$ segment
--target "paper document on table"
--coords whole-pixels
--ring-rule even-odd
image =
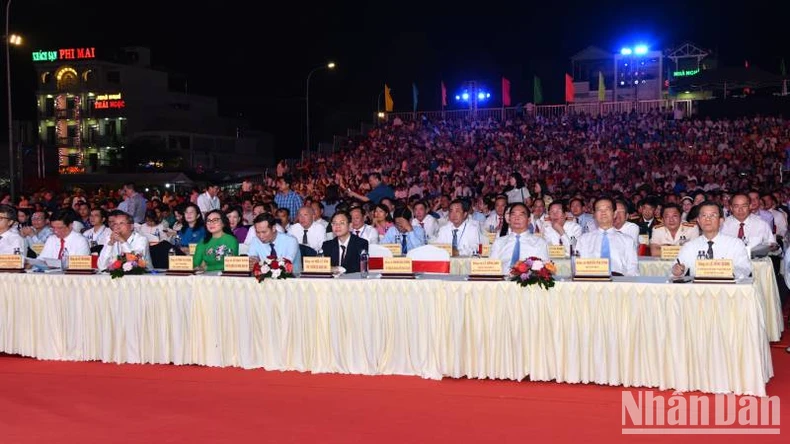
[[[37,258],[32,258],[26,257],[25,259],[26,263],[33,266],[37,266],[43,268],[61,268],[61,261],[57,259],[53,259],[45,258],[41,259]]]

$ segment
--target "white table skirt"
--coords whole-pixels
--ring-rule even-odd
[[[521,287],[511,282],[468,282],[419,279],[407,281],[359,279],[268,281],[259,285],[253,278],[134,276],[111,280],[108,276],[0,275],[0,351],[52,360],[95,360],[118,363],[165,363],[376,375],[385,374],[418,375],[427,378],[455,377],[548,380],[711,392],[765,395],[765,385],[773,372],[758,288],[749,284],[725,285],[662,284],[658,278],[638,278],[615,283],[585,283],[559,282],[551,291]]]
[[[779,341],[785,328],[778,287],[772,264],[769,258],[760,258],[752,261],[754,278],[757,285],[761,287],[762,300],[767,332],[770,341]],[[669,276],[671,268],[674,262],[652,257],[639,257],[639,266],[640,276]],[[451,275],[469,275],[471,268],[471,259],[467,257],[451,258]],[[570,261],[566,259],[554,259],[559,275],[570,275]]]

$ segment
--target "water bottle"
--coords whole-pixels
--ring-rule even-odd
[[[68,250],[64,246],[63,253],[61,259],[61,267],[63,270],[67,270],[69,265],[69,254]]]
[[[367,250],[363,249],[360,253],[360,274],[362,278],[367,278],[369,271],[369,258]]]
[[[577,276],[576,275],[576,259],[580,257],[579,251],[574,249],[572,245],[571,258],[570,256],[571,262],[571,277]]]
[[[20,263],[20,267],[23,268],[24,268],[24,258],[23,256],[20,248],[16,247],[15,249],[14,247],[14,255],[18,256],[19,261]]]

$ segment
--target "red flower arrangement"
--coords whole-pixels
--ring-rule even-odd
[[[253,275],[260,283],[266,279],[283,279],[296,277],[293,273],[293,264],[288,258],[277,258],[270,256],[254,264],[253,269]]]
[[[529,257],[523,261],[519,261],[510,269],[510,280],[516,282],[523,287],[536,284],[543,288],[548,289],[554,286],[555,282],[553,276],[557,270],[555,265],[552,261],[545,262],[541,259],[536,257]]]

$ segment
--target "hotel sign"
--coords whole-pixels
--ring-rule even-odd
[[[686,70],[674,71],[673,74],[674,77],[682,77],[693,76],[699,73],[701,71],[698,69],[695,69],[691,70]]]
[[[34,62],[52,62],[58,60],[70,60],[95,59],[95,47],[89,47],[87,48],[66,48],[50,51],[46,51],[42,50],[33,52],[32,57]]]
[[[117,93],[115,94],[107,94],[97,95],[94,104],[94,109],[116,109],[125,108],[125,103],[122,99],[122,93]]]

